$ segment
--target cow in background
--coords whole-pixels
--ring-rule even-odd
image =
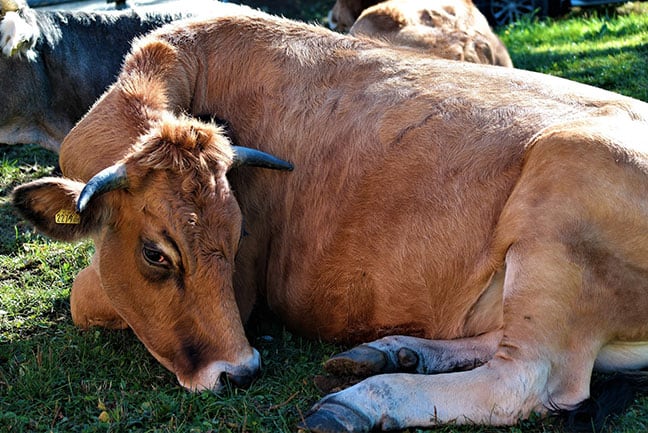
[[[589,397],[592,370],[640,369],[648,363],[648,104],[589,86],[527,71],[430,58],[314,26],[237,8],[212,20],[190,20],[164,27],[135,42],[118,79],[65,138],[59,158],[64,177],[39,179],[14,190],[14,205],[46,235],[69,241],[92,236],[96,246],[92,264],[77,275],[72,288],[73,320],[81,326],[131,327],[150,352],[190,390],[222,390],[226,378],[245,386],[259,370],[259,353],[248,343],[243,326],[256,302],[267,303],[291,329],[308,336],[341,341],[385,337],[333,358],[327,366],[334,373],[376,375],[321,401],[304,424],[315,432],[390,430],[447,423],[511,424],[534,413],[573,408]],[[192,117],[200,113],[227,120],[242,149],[232,147],[219,128]],[[247,167],[292,168],[274,154],[295,164],[291,173]]]
[[[29,8],[23,0],[2,0],[0,16],[0,102],[0,144],[37,144],[57,153],[63,138],[94,102],[115,79],[133,38],[173,20],[199,14],[206,15],[220,3],[214,1],[184,2],[181,12],[167,5],[156,5],[157,13],[149,8],[109,12],[86,12],[48,11]]]
[[[353,24],[364,10],[380,2],[380,0],[337,0],[328,15],[328,24],[331,29],[341,32],[348,32]]]
[[[413,48],[429,55],[449,59],[509,67],[513,65],[507,49],[490,27],[486,19],[471,0],[388,0],[369,7],[361,12],[350,28],[349,33],[359,37],[369,37],[382,40],[394,45]],[[329,22],[333,27],[346,28],[352,11],[357,3],[352,0],[338,0],[329,14]]]

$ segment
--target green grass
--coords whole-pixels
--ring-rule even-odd
[[[626,4],[619,13],[611,15],[596,11],[577,14],[570,19],[564,20],[529,21],[525,20],[514,23],[502,30],[501,36],[509,51],[516,67],[550,74],[586,83],[640,99],[648,102],[648,19],[648,3]]]
[[[36,234],[16,216],[9,203],[9,195],[13,187],[28,180],[50,174],[56,164],[56,155],[35,146],[0,146],[0,432],[123,432],[127,431],[274,432],[294,431],[294,425],[320,396],[311,379],[321,371],[321,363],[340,348],[333,345],[302,339],[286,331],[277,320],[264,316],[250,324],[249,339],[260,350],[264,363],[262,377],[247,390],[228,390],[220,395],[188,393],[178,386],[174,376],[156,362],[131,332],[96,329],[82,332],[73,326],[69,312],[69,289],[76,273],[86,265],[93,248],[90,242],[67,244],[52,241]],[[499,30],[518,67],[554,74],[606,88],[647,101],[648,77],[648,11],[645,4],[636,4],[626,8],[641,12],[595,12],[578,13],[564,20],[517,23]],[[508,428],[444,426],[434,430],[440,432],[533,432],[560,432],[561,428],[551,420],[530,420]],[[610,431],[631,433],[648,431],[648,402],[644,398],[620,419]],[[299,6],[299,18],[311,21],[320,20],[331,2],[294,2],[278,12],[288,15]]]

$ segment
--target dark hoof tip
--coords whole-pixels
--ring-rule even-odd
[[[298,425],[299,431],[317,433],[345,433],[349,432],[356,433],[368,432],[372,429],[367,419],[363,416],[344,406],[329,403],[324,405],[307,415],[303,422]]]
[[[330,433],[347,432],[345,426],[335,419],[326,411],[318,411],[309,416],[298,426],[300,431],[316,433]]]
[[[329,374],[341,376],[356,376],[365,377],[386,372],[387,360],[384,353],[368,346],[360,346],[334,356],[325,363],[324,368]]]

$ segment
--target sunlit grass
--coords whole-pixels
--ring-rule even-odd
[[[554,75],[582,82],[643,100],[648,101],[648,53],[648,7],[641,3],[623,6],[621,14],[607,15],[602,12],[581,13],[568,20],[523,20],[512,24],[500,31],[501,38],[507,46],[516,67]]]

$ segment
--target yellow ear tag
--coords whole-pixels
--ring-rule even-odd
[[[57,224],[80,224],[80,215],[74,211],[62,209],[57,212],[55,216],[55,220]]]

